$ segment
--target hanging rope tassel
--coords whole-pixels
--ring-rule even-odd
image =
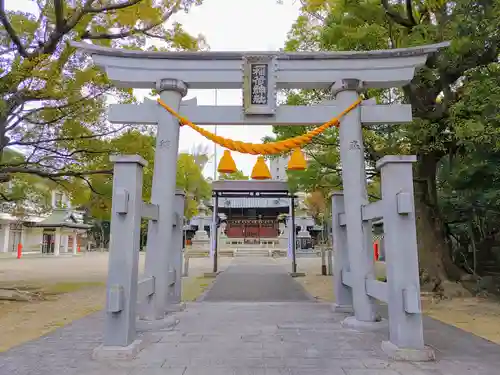
[[[290,157],[290,159],[288,163],[288,170],[305,170],[307,166],[307,164],[304,156],[302,152],[299,148],[296,148],[292,153]]]
[[[263,156],[258,156],[257,161],[252,170],[251,177],[255,180],[267,180],[272,178],[270,171],[267,165]]]
[[[224,150],[224,153],[219,163],[217,170],[220,173],[235,173],[237,170],[235,162],[231,155],[230,151],[228,150]]]

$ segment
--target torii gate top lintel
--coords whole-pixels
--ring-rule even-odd
[[[97,46],[86,43],[72,43],[73,46],[91,55],[95,62],[105,69],[110,79],[119,87],[153,89],[158,81],[165,78],[178,79],[186,83],[190,89],[238,89],[245,86],[242,77],[248,63],[268,63],[269,80],[273,81],[277,89],[296,88],[300,89],[327,88],[334,82],[347,78],[361,80],[364,88],[382,88],[399,87],[408,83],[413,77],[416,68],[424,64],[428,55],[448,46],[449,42],[435,44],[401,49],[365,51],[315,52],[295,52],[291,53],[274,51],[254,52],[212,51],[157,52],[117,49]]]
[[[266,56],[275,57],[279,60],[328,60],[400,57],[428,54],[449,46],[451,42],[443,42],[435,44],[405,48],[390,49],[382,50],[356,51],[328,51],[310,52],[306,51],[294,52],[272,51],[148,51],[121,49],[104,47],[87,43],[77,42],[72,42],[73,46],[91,54],[116,57],[159,59],[168,60],[240,60],[247,56]]]

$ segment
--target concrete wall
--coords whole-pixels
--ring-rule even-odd
[[[23,241],[22,246],[23,244],[23,252],[32,252],[37,251],[41,252],[42,247],[43,233],[43,228],[31,228],[23,227],[23,233],[22,237]]]
[[[0,252],[5,252],[9,250],[7,249],[8,243],[8,238],[6,235],[6,231],[8,230],[9,226],[9,222],[5,221],[0,221]]]

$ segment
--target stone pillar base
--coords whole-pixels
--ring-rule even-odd
[[[381,345],[382,351],[387,354],[390,359],[398,361],[423,362],[435,361],[435,353],[433,349],[427,346],[422,349],[406,348],[401,348],[397,346],[389,341],[383,341]]]
[[[335,304],[332,304],[331,308],[334,313],[347,313],[351,314],[354,313],[353,306],[351,305],[342,305],[334,303]]]
[[[165,318],[157,320],[152,320],[138,319],[136,322],[136,328],[137,332],[153,331],[170,329],[177,325],[179,321],[178,319],[172,316],[166,316]]]
[[[361,332],[366,331],[373,331],[385,329],[388,329],[388,321],[385,319],[381,319],[373,322],[361,321],[357,320],[355,316],[351,316],[344,319],[341,324],[345,328],[353,329]]]
[[[168,313],[172,313],[179,312],[185,310],[186,306],[186,304],[182,302],[181,303],[169,304],[167,305],[166,312]]]
[[[125,347],[117,346],[107,346],[101,345],[94,349],[92,355],[92,359],[99,361],[103,361],[124,360],[130,360],[134,359],[139,352],[146,346],[145,340],[137,339],[129,345]]]

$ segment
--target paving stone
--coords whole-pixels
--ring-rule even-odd
[[[344,369],[346,375],[402,375],[402,374],[396,371],[388,369]]]
[[[291,371],[291,375],[345,375],[345,371],[341,368],[327,369],[321,369],[317,368],[319,369],[292,369]]]
[[[76,375],[130,375],[130,369],[108,369],[104,370],[106,371],[105,373],[103,369],[96,369],[92,370],[87,370],[81,371],[83,370],[78,370],[78,372],[74,374]]]
[[[182,366],[184,367],[164,367],[157,369],[150,369],[146,372],[142,369],[134,369],[129,371],[126,375],[145,375],[143,374],[152,375],[182,375],[186,372],[186,367]],[[104,375],[109,375],[107,374],[101,374]]]
[[[221,274],[217,278],[212,288],[204,296],[203,301],[257,301],[261,302],[266,301],[309,301],[311,298],[299,283],[295,282],[291,276],[279,265],[275,263],[262,260],[260,264],[246,264],[235,266],[230,266]]]
[[[391,364],[389,360],[387,360],[376,358],[365,358],[361,361],[365,367],[371,369],[377,369],[377,368],[381,369],[390,367]]]

